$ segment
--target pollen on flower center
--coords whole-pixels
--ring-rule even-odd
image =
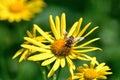
[[[94,69],[87,69],[86,71],[85,69],[84,75],[85,79],[90,80],[92,80],[96,78],[98,74],[97,73]]]
[[[54,41],[54,42],[51,46],[51,50],[53,53],[54,54],[58,56],[65,56],[69,54],[71,50],[71,47],[67,47],[66,44],[66,39],[61,39]]]
[[[15,13],[20,12],[24,9],[24,4],[20,3],[13,3],[15,4],[11,4],[9,7],[10,11]]]

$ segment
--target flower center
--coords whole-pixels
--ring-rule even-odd
[[[9,8],[11,12],[17,13],[23,11],[24,7],[24,4],[22,3],[14,3],[12,4],[11,4]]]
[[[98,74],[97,73],[94,69],[89,69],[85,70],[85,71],[84,75],[85,79],[90,80],[92,80],[96,78]]]
[[[61,39],[54,41],[54,42],[51,46],[51,50],[55,55],[60,56],[65,56],[69,54],[71,50],[71,45],[70,43],[68,47],[67,40],[65,39]]]

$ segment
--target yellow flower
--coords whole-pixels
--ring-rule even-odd
[[[13,59],[14,59],[20,55],[22,56],[20,58],[19,61],[20,62],[24,60],[30,55],[36,52],[36,50],[29,49],[25,48],[20,48],[22,49],[18,50],[12,58]],[[37,36],[36,38],[36,30],[33,30],[33,33],[31,33],[28,31],[26,32],[28,37],[29,37],[28,39],[27,37],[28,41],[30,37],[31,38],[31,39],[36,40],[36,44],[39,46],[45,46],[41,43],[42,41],[45,42],[45,38],[41,36]],[[27,41],[22,44],[32,45],[33,45],[33,44]],[[23,38],[25,39],[27,38],[25,37]],[[32,43],[32,40],[29,40],[31,41]],[[34,42],[35,44],[35,41]],[[38,42],[37,43],[37,41],[38,41]]]
[[[90,66],[86,65],[88,64],[82,64],[84,65],[77,68],[78,73],[75,73],[73,77],[71,79],[71,77],[67,80],[77,80],[75,79],[82,80],[94,80],[103,79],[107,79],[106,75],[112,74],[112,72],[107,72],[112,69],[109,68],[109,66],[105,66],[105,63],[104,62],[99,64],[98,62],[96,66],[96,62],[97,62],[95,57],[94,57],[90,64]]]
[[[77,45],[78,42],[82,43],[82,40],[86,38],[89,35],[96,29],[99,27],[95,27],[85,34],[86,29],[90,26],[91,23],[89,23],[82,29],[80,28],[82,23],[82,20],[84,19],[80,18],[77,22],[75,22],[67,34],[66,29],[66,22],[65,13],[63,13],[61,17],[61,21],[60,23],[60,18],[57,16],[56,15],[55,24],[54,22],[51,14],[49,18],[50,23],[51,31],[52,29],[53,36],[47,35],[41,28],[36,25],[33,26],[34,30],[36,30],[50,43],[45,44],[46,46],[39,47],[36,43],[32,42],[26,38],[27,41],[35,44],[34,46],[28,45],[27,44],[21,45],[21,46],[25,48],[34,50],[40,52],[40,53],[33,55],[29,57],[28,56],[28,60],[36,61],[40,61],[43,60],[42,64],[40,65],[45,66],[46,66],[54,62],[54,64],[49,73],[48,72],[48,77],[51,77],[57,69],[61,66],[62,68],[65,67],[66,63],[67,62],[71,75],[73,75],[73,70],[75,70],[75,66],[72,60],[74,59],[87,60],[87,61],[91,60],[91,57],[83,53],[88,52],[96,50],[100,50],[100,48],[94,47],[88,47],[89,44],[95,41],[101,39],[99,38],[95,38],[80,45]],[[35,40],[34,40],[35,42],[37,41]],[[32,38],[31,40],[33,40]]]
[[[46,4],[42,1],[44,0],[0,0],[0,20],[8,20],[9,22],[13,22],[14,21],[18,22],[22,20],[30,20],[30,18],[32,18],[36,12],[37,13],[38,13],[42,11],[42,7],[46,6],[44,5]]]

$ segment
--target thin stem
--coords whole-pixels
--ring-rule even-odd
[[[43,75],[43,80],[47,80],[46,70],[45,67],[40,66],[40,69]]]
[[[53,79],[53,80],[57,80],[57,76],[54,72]]]
[[[47,77],[45,67],[43,70],[42,68],[43,78],[45,80],[47,80],[46,75]]]
[[[57,80],[58,80],[60,75],[61,70],[61,66],[58,71],[58,73],[56,79]]]

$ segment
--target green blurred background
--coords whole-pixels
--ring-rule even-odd
[[[17,59],[12,60],[12,56],[14,55],[16,51],[20,49],[20,44],[24,42],[23,37],[26,36],[26,30],[32,30],[33,24],[38,24],[44,30],[48,31],[50,30],[48,17],[51,13],[55,18],[56,15],[60,16],[62,12],[65,12],[66,13],[67,21],[67,28],[69,29],[75,21],[79,19],[81,17],[83,17],[83,26],[89,22],[92,22],[92,24],[90,28],[92,28],[97,25],[100,26],[93,34],[88,37],[88,40],[93,38],[95,37],[99,37],[102,39],[92,44],[103,49],[103,51],[97,51],[91,52],[92,57],[93,56],[96,56],[100,63],[101,62],[106,62],[107,66],[108,64],[112,70],[113,74],[108,76],[108,80],[120,80],[120,41],[119,43],[120,37],[120,0],[45,0],[45,1],[47,5],[43,10],[42,12],[36,15],[35,16],[31,21],[22,21],[18,23],[14,22],[15,23],[10,23],[6,21],[0,21],[0,80],[43,80],[42,74],[40,70],[41,69],[37,63],[32,62],[28,61],[24,61],[20,63],[18,63],[19,56]],[[69,75],[69,74],[65,67],[62,71],[61,71],[59,80],[66,80],[66,79]],[[79,63],[76,62],[77,66]],[[49,79],[47,80],[53,80],[51,79],[53,78]]]

